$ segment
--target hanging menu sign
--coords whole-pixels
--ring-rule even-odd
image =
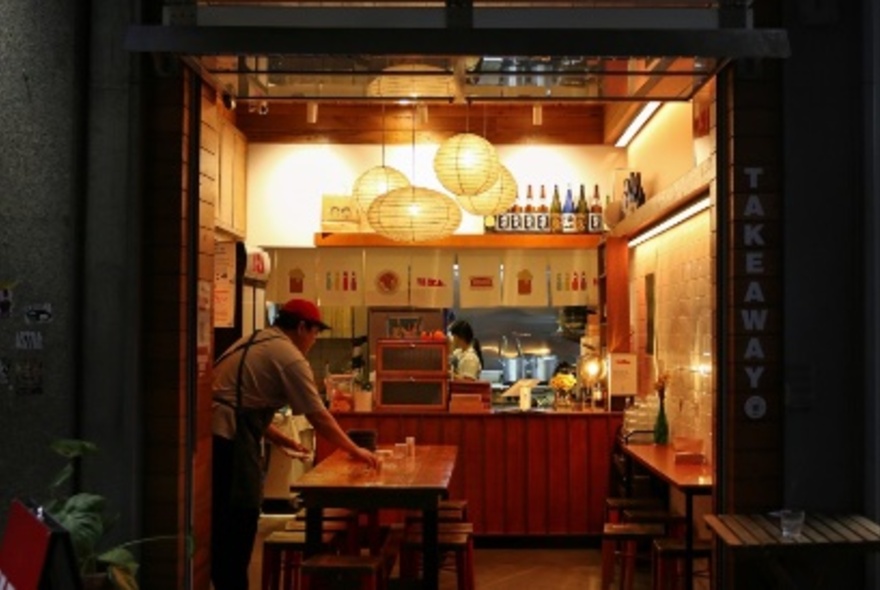
[[[459,268],[459,289],[460,307],[465,308],[494,307],[501,305],[501,290],[500,269],[502,253],[496,250],[483,250],[479,251],[462,251],[457,256]]]
[[[598,298],[597,287],[597,273],[598,265],[597,252],[593,250],[574,250],[554,251],[550,250],[549,255],[551,301],[553,306],[569,306],[593,304],[597,303]]]
[[[454,256],[452,252],[435,249],[425,249],[412,252],[410,260],[410,304],[416,307],[436,308],[453,307],[453,274]]]
[[[321,305],[340,306],[359,306],[364,304],[364,269],[363,250],[359,248],[334,248],[318,250],[316,267],[317,285],[317,293]]]
[[[502,291],[502,305],[517,307],[545,307],[549,305],[549,295],[547,285],[547,254],[545,250],[507,250],[504,254],[503,261],[504,275]]]

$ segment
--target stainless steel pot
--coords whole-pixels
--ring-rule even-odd
[[[525,357],[505,357],[499,360],[502,366],[502,378],[504,382],[509,382],[511,383],[527,377],[527,373],[528,359]]]
[[[536,356],[532,370],[532,378],[537,379],[542,382],[546,382],[550,380],[557,365],[558,359],[556,355],[547,355],[543,356],[537,357]]]

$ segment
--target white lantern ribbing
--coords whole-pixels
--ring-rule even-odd
[[[517,185],[515,179],[505,166],[499,165],[500,173],[497,181],[488,191],[475,195],[457,195],[458,200],[463,209],[475,215],[487,216],[501,214],[508,210],[515,203],[517,196]]]
[[[390,191],[409,186],[410,182],[403,173],[394,168],[382,165],[371,168],[358,177],[353,186],[352,195],[356,205],[362,212],[366,213],[371,203],[380,195]]]
[[[438,239],[450,235],[459,227],[462,217],[460,208],[454,200],[441,192],[413,185],[394,190],[379,196],[372,202],[367,213],[370,225],[376,232],[393,240],[403,242],[417,242]]]
[[[483,137],[469,133],[455,135],[444,142],[437,151],[433,164],[437,178],[445,188],[455,195],[476,195],[488,190],[496,183],[499,173],[499,161],[495,147]]]

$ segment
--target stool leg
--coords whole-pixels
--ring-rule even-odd
[[[456,551],[456,567],[457,589],[460,590],[469,590],[467,579],[467,566],[466,562],[467,558],[464,551]]]
[[[666,559],[658,555],[657,552],[652,550],[652,586],[653,590],[666,590],[667,584],[668,572],[666,566]]]
[[[401,579],[410,580],[417,578],[417,571],[413,571],[416,569],[415,556],[415,551],[408,549],[402,549],[400,556],[400,575]]]
[[[474,564],[475,559],[474,554],[473,536],[469,536],[466,552],[466,584],[467,582],[466,590],[476,590]]]
[[[616,545],[615,541],[606,540],[602,540],[602,569],[601,586],[602,590],[606,590],[613,580]]]
[[[635,559],[637,548],[637,542],[634,540],[628,540],[623,543],[624,551],[624,555],[622,560],[620,590],[632,590],[633,586],[633,581],[635,570]]]
[[[274,548],[264,545],[263,550],[263,558],[261,576],[261,590],[277,590],[277,581],[276,577],[280,566],[278,562],[278,555]]]

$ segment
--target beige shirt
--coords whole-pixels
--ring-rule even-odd
[[[280,329],[272,327],[259,332],[247,352],[242,373],[242,409],[279,409],[287,404],[295,415],[311,414],[324,408],[310,365],[302,353]],[[235,433],[236,382],[240,363],[244,349],[242,348],[225,357],[215,366],[213,374],[213,398],[212,433],[231,440]],[[235,343],[230,349],[238,347],[249,339],[250,334]]]
[[[476,380],[479,379],[482,367],[476,352],[472,346],[462,350],[458,350],[454,351],[453,355],[455,367],[454,372],[454,376],[468,378]]]

